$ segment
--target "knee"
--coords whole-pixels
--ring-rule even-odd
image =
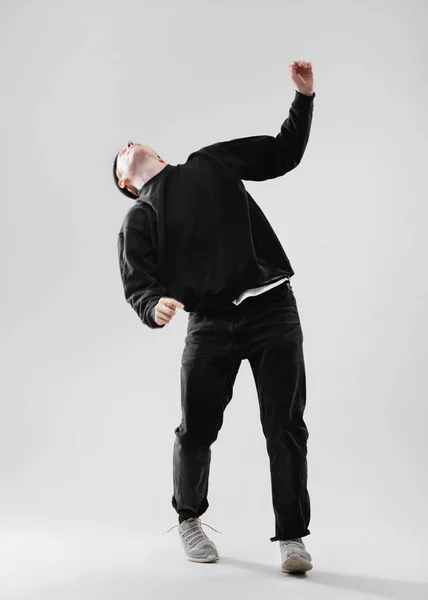
[[[175,429],[176,441],[184,448],[190,450],[195,450],[200,451],[209,450],[210,446],[215,442],[218,436],[218,431],[204,431],[199,428],[191,428],[180,425]]]

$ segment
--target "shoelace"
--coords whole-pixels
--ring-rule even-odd
[[[185,534],[186,539],[194,536],[193,543],[195,543],[206,537],[207,537],[203,531],[200,527],[201,525],[205,525],[209,527],[218,533],[223,534],[215,529],[208,524],[202,522],[198,519],[193,521],[186,531]],[[180,526],[180,522],[162,534],[163,535],[169,532],[173,529]]]
[[[298,539],[293,539],[289,540],[281,541],[280,544],[283,548],[287,548],[287,550],[291,553],[298,551],[296,552],[307,552],[303,542]]]

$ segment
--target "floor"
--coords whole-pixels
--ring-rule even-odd
[[[172,592],[175,599],[219,599],[226,594],[233,599],[277,598],[330,600],[377,599],[428,600],[428,569],[422,559],[422,545],[409,538],[389,539],[384,536],[354,537],[350,541],[344,537],[311,535],[303,539],[312,556],[314,567],[304,575],[288,575],[281,572],[279,544],[259,537],[248,542],[248,535],[234,540],[205,528],[206,533],[216,542],[220,556],[219,562],[211,564],[194,563],[186,559],[177,530],[143,539],[137,535],[107,531],[92,533],[76,529],[51,532],[44,531],[2,532],[0,539],[0,557],[1,563],[0,596],[2,600],[22,599],[35,600],[127,600],[140,599],[149,600],[166,599]]]

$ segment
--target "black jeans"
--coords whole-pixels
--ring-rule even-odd
[[[272,500],[275,519],[275,534],[271,542],[309,535],[310,502],[307,486],[307,447],[308,431],[303,417],[306,401],[306,385],[302,330],[294,294],[289,280],[257,296],[248,297],[238,306],[232,304],[216,314],[189,313],[188,327],[181,363],[181,387],[182,421],[176,429],[173,453],[173,491],[172,504],[179,515],[185,518],[201,516],[209,506],[207,497],[211,452],[210,447],[217,438],[223,422],[223,412],[233,396],[233,387],[242,359],[249,360],[256,384],[262,429],[265,437],[270,466]]]

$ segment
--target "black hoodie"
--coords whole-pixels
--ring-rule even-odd
[[[315,93],[309,96],[296,92],[287,117],[276,137],[264,135],[233,139],[204,147],[190,154],[185,164],[167,165],[143,185],[134,205],[128,210],[118,235],[118,251],[121,276],[126,300],[136,312],[143,323],[151,328],[162,328],[154,320],[154,308],[161,297],[171,297],[183,303],[186,312],[201,312],[229,305],[245,290],[262,286],[295,274],[277,236],[260,208],[245,188],[242,180],[260,181],[277,178],[294,169],[300,163],[308,142],[312,119]]]

